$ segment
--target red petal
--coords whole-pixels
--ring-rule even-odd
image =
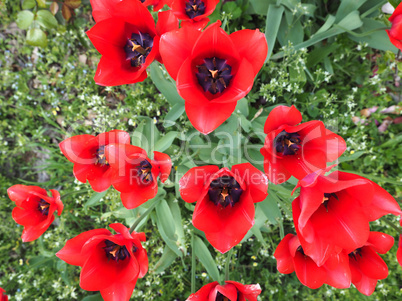
[[[249,163],[242,163],[244,164],[233,165],[231,170],[235,175],[235,179],[239,182],[245,182],[250,193],[252,197],[254,203],[262,201],[268,196],[268,180],[266,176],[259,170],[253,166]]]
[[[377,279],[385,279],[388,275],[388,269],[386,264],[378,254],[373,250],[369,247],[362,247],[361,250],[361,255],[356,255],[357,259],[361,272],[365,275],[370,278]]]
[[[179,71],[183,63],[191,54],[194,45],[196,41],[201,34],[201,32],[190,27],[184,27],[179,30],[166,33],[161,36],[159,49],[160,53],[165,65],[166,69],[172,78],[176,80]]]
[[[302,117],[300,111],[297,110],[295,106],[288,107],[280,105],[274,108],[270,113],[265,123],[264,128],[264,133],[268,134],[270,132],[278,128],[283,125],[294,126],[302,121]]]
[[[229,283],[222,286],[223,285],[218,285],[215,287],[216,291],[221,293],[222,295],[226,297],[230,300],[237,300],[237,290],[235,285]],[[214,301],[217,299],[213,298]]]
[[[106,166],[93,165],[87,175],[88,182],[90,183],[92,189],[97,192],[101,192],[107,190],[110,186],[112,183],[112,178],[113,172],[111,168],[109,166],[105,165]]]
[[[196,30],[200,30],[204,29],[209,22],[211,20],[208,18],[203,18],[196,21],[193,20],[195,19],[185,20],[181,21],[181,26],[182,28],[187,27],[191,27]]]
[[[52,223],[54,220],[54,215],[52,215],[47,217],[47,219],[36,225],[30,226],[25,227],[22,233],[21,237],[23,242],[29,242],[35,240],[41,236],[48,228]]]
[[[88,254],[82,254],[81,251],[84,244],[90,239],[95,236],[102,235],[111,235],[110,231],[106,229],[96,229],[84,232],[73,238],[67,241],[64,247],[60,251],[56,253],[56,256],[67,263],[72,265],[81,266],[85,263]]]
[[[252,30],[246,29],[244,30],[240,30],[230,34],[230,38],[231,38],[240,55],[240,56],[244,57],[252,64],[255,76],[257,74],[263,65],[267,56],[268,47],[265,35],[258,30]],[[247,41],[247,43],[244,42]]]
[[[170,174],[172,167],[172,162],[170,156],[166,154],[160,152],[154,151],[154,161],[152,162],[156,163],[157,167],[159,171],[158,173],[160,178],[163,184],[166,180],[167,180]]]
[[[374,291],[377,283],[377,279],[373,279],[366,276],[367,275],[362,274],[361,280],[358,282],[353,282],[354,286],[355,285],[359,292],[367,296],[370,296]]]
[[[393,22],[395,18],[396,18],[401,15],[402,15],[402,6],[400,5],[398,5],[396,9],[395,9],[393,13],[389,18],[388,20],[391,22]]]
[[[287,234],[281,241],[278,245],[274,253],[274,257],[276,258],[277,262],[277,268],[279,272],[285,274],[289,274],[293,272],[294,270],[293,258],[289,250],[289,244],[291,239],[293,239],[294,235],[292,234]]]
[[[399,49],[402,49],[402,41],[401,41],[397,39],[396,39],[391,35],[390,30],[386,29],[385,31],[386,31],[389,37],[390,41],[393,45]]]
[[[179,21],[175,15],[173,14],[171,10],[168,11],[158,12],[158,20],[156,26],[156,31],[159,36],[167,32],[173,31],[174,30],[178,30],[179,26]]]
[[[203,105],[194,105],[186,101],[185,105],[185,109],[188,117],[191,123],[197,130],[206,135],[213,131],[220,126],[223,122],[227,120],[234,111],[237,104],[236,102],[220,104],[218,103],[209,103],[207,102]]]
[[[16,205],[17,206],[21,207],[21,204],[29,198],[33,192],[34,192],[40,195],[47,196],[47,194],[46,190],[37,186],[28,186],[20,184],[16,184],[18,185],[14,185],[7,189],[7,192],[9,197]]]
[[[100,292],[104,301],[129,301],[130,299],[136,284],[137,279],[134,279],[133,281],[121,283],[117,282],[114,283],[106,289],[101,289]]]
[[[244,295],[245,298],[250,301],[257,301],[257,296],[261,294],[261,288],[259,284],[244,285],[238,282],[232,281],[225,281],[226,283],[230,283],[236,286],[237,290]]]
[[[219,167],[214,165],[207,166],[203,166],[191,168],[179,181],[180,190],[180,194],[183,200],[189,203],[194,202],[203,198],[207,188],[204,188],[210,184],[210,177],[215,173],[219,171]]]
[[[394,239],[393,237],[389,235],[384,233],[371,231],[367,242],[366,245],[370,247],[373,251],[378,253],[383,254],[387,253],[392,247],[394,244]]]
[[[299,198],[299,204],[301,211],[300,216],[298,220],[300,231],[303,232],[303,229],[308,221],[311,217],[318,209],[321,205],[323,201],[324,197],[324,193],[316,188],[301,188]]]
[[[12,217],[16,223],[25,226],[34,226],[46,220],[46,216],[40,213],[40,211],[36,209],[24,209],[17,207],[15,207],[12,211]],[[32,203],[35,203],[36,207],[38,206],[38,201],[37,203],[36,201]]]
[[[296,252],[294,259],[295,271],[297,276],[301,283],[307,286],[312,289],[316,289],[322,286],[326,279],[326,273],[324,267],[319,267],[315,264],[313,260],[308,257],[303,255],[299,252]]]
[[[285,167],[282,163],[282,159],[277,158],[271,154],[266,151],[267,139],[264,146],[261,150],[260,149],[262,155],[264,156],[264,171],[270,181],[275,185],[284,183],[285,182],[291,177],[291,174]]]
[[[144,157],[142,158],[147,159],[145,150],[139,147],[134,146],[127,144],[110,144],[105,147],[104,151],[107,161],[113,169],[118,171],[123,169],[130,161],[133,156]],[[124,175],[119,174],[123,177]]]
[[[90,0],[91,5],[92,9],[92,14],[95,21],[98,22],[113,17],[113,8],[116,4],[120,2],[122,0],[107,0],[109,1],[101,0]]]
[[[397,253],[396,256],[399,264],[402,268],[402,235],[399,236],[399,241]]]
[[[155,185],[149,189],[137,189],[134,191],[130,192],[126,192],[126,193],[122,192],[120,196],[123,204],[125,208],[129,209],[133,209],[138,207],[149,200],[155,197],[157,193],[157,185]]]
[[[56,208],[57,209],[54,209],[58,211],[58,215],[60,216],[64,208],[64,206],[60,198],[60,194],[57,190],[53,190],[51,189],[52,196],[54,200],[54,204]]]
[[[78,162],[80,163],[81,158],[79,157],[82,152],[84,151],[87,146],[87,144],[91,139],[95,138],[95,136],[89,135],[77,135],[64,140],[59,144],[60,149],[64,155],[69,161],[74,163]]]
[[[195,293],[189,296],[186,301],[208,301],[208,298],[210,293],[219,283],[216,281],[205,285]]]
[[[338,259],[336,267],[333,269],[329,268],[328,269],[326,265],[323,266],[326,268],[327,277],[325,283],[326,283],[333,287],[341,289],[345,288],[349,288],[351,284],[351,271],[350,271],[348,255],[347,256],[346,252],[343,252],[337,255],[336,254],[337,260]]]

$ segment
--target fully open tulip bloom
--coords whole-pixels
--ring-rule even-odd
[[[8,297],[5,293],[5,290],[0,287],[0,301],[8,301]]]
[[[80,182],[85,183],[87,179],[94,191],[101,192],[109,188],[112,180],[112,171],[105,155],[105,147],[111,143],[130,144],[130,137],[127,132],[120,130],[113,130],[113,131],[102,133],[96,136],[90,135],[79,135],[66,139],[59,144],[59,146],[62,152],[70,162],[74,163],[73,171],[74,175]]]
[[[82,289],[90,291],[99,291],[105,301],[128,301],[135,287],[137,279],[144,277],[148,269],[148,259],[146,250],[143,248],[141,242],[146,240],[144,233],[129,232],[128,228],[118,223],[109,226],[118,233],[113,235],[108,229],[98,229],[92,230],[82,233],[66,242],[66,245],[55,255],[69,264],[82,267],[80,278],[80,285]]]
[[[190,26],[184,27],[176,31],[168,32],[161,36],[160,52],[168,72],[176,82],[178,91],[185,101],[185,110],[190,121],[197,130],[205,134],[210,133],[225,121],[233,112],[239,99],[243,98],[251,89],[255,77],[264,63],[268,48],[265,35],[257,30],[240,30],[229,35],[220,27],[221,23],[218,21],[208,27],[202,32]]]
[[[225,285],[221,285],[216,281],[205,285],[199,290],[195,293],[189,296],[186,301],[246,301],[256,301],[261,292],[260,284],[244,285],[238,282],[232,281],[225,281]]]
[[[214,165],[191,168],[180,180],[180,193],[183,200],[189,203],[197,202],[195,208],[192,220],[195,227],[200,230],[205,232],[207,240],[220,252],[224,253],[240,242],[254,224],[254,220],[255,212],[254,203],[262,201],[267,197],[268,181],[265,175],[249,163],[233,165],[231,171],[227,168],[220,169]]]
[[[25,242],[33,241],[40,237],[49,227],[55,219],[54,212],[57,211],[59,216],[60,216],[63,210],[63,205],[61,201],[59,192],[55,190],[50,190],[53,197],[49,197],[45,189],[35,186],[15,185],[7,189],[8,196],[16,205],[12,212],[12,216],[16,223],[24,226],[21,239]]]
[[[402,4],[399,4],[397,8],[396,8],[394,12],[389,19],[389,20],[392,24],[391,29],[386,31],[392,44],[398,48],[398,49],[402,50]]]
[[[142,81],[147,77],[146,68],[151,64],[154,59],[159,59],[159,40],[161,35],[166,32],[178,28],[178,21],[171,11],[163,12],[158,13],[158,22],[156,28],[152,15],[140,1],[132,0],[91,0],[91,4],[93,9],[93,16],[97,24],[86,33],[95,47],[102,55],[94,79],[97,84],[105,86],[112,86],[135,83]]]
[[[196,28],[201,29],[205,27],[210,20],[207,16],[211,15],[219,2],[219,0],[173,0],[171,4],[172,10],[178,19],[182,20],[181,25],[182,27],[187,26],[193,26]]]
[[[297,233],[305,254],[311,257],[319,266],[323,265],[329,256],[334,253],[339,253],[342,249],[349,253],[363,246],[368,240],[370,231],[368,223],[390,213],[400,216],[402,212],[398,204],[392,196],[377,184],[367,179],[354,174],[336,171],[327,176],[323,174],[331,168],[310,174],[298,183],[296,188],[300,187],[300,195],[292,203],[293,217]]]
[[[316,289],[320,287],[325,283],[336,288],[346,288],[350,287],[351,281],[351,274],[349,266],[348,254],[345,252],[341,252],[338,254],[332,254],[325,263],[319,267],[310,257],[305,254],[298,238],[298,237],[292,234],[287,234],[279,244],[275,251],[274,256],[277,260],[277,267],[279,272],[285,274],[289,274],[295,271],[298,278],[302,284],[309,287],[309,288]]]
[[[111,144],[105,147],[105,151],[106,159],[110,164],[113,170],[112,179],[113,188],[121,192],[121,199],[124,206],[128,209],[136,208],[148,200],[156,196],[158,189],[158,185],[157,178],[160,177],[161,181],[165,182],[168,178],[171,171],[172,163],[170,157],[163,153],[154,151],[154,160],[151,160],[143,149],[135,146],[124,144]]]
[[[321,121],[312,121],[299,124],[302,120],[302,114],[293,106],[289,107],[285,106],[278,106],[270,112],[264,127],[264,131],[267,135],[261,152],[264,157],[264,169],[270,181],[276,184],[282,183],[286,181],[292,176],[301,179],[310,173],[326,167],[326,163],[334,161],[342,155],[346,148],[346,144],[343,138],[327,129]]]
[[[352,282],[361,293],[368,296],[372,294],[375,289],[378,279],[385,279],[388,275],[388,269],[386,264],[377,253],[384,254],[388,252],[392,247],[394,243],[394,240],[392,236],[378,232],[370,232],[368,241],[361,247],[349,253],[349,262],[352,278]]]

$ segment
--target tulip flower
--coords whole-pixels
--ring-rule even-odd
[[[93,9],[93,17],[97,23],[86,33],[95,47],[102,55],[95,76],[95,81],[98,85],[109,86],[114,86],[134,83],[142,81],[147,77],[146,68],[151,64],[154,59],[159,59],[159,40],[161,35],[166,32],[178,28],[178,21],[171,11],[161,12],[158,15],[158,22],[156,28],[152,15],[140,1],[124,0],[91,0],[91,4]]]
[[[318,171],[307,176],[299,182],[295,189],[300,187],[300,195],[292,202],[294,224],[305,254],[312,258],[318,266],[322,266],[330,255],[344,250],[349,253],[363,246],[368,240],[370,231],[369,222],[376,220],[389,213],[397,215],[402,214],[400,207],[393,197],[376,183],[357,175],[349,173],[336,171],[324,177],[324,173],[332,168]]]
[[[50,190],[53,197],[49,197],[45,189],[35,186],[28,186],[19,184],[8,188],[7,192],[9,197],[16,205],[12,212],[12,216],[16,223],[25,226],[21,237],[23,242],[27,242],[35,240],[41,236],[49,227],[55,219],[54,214],[57,210],[59,217],[61,214],[64,206],[60,199],[60,193],[56,190]]]
[[[205,232],[206,237],[213,247],[214,247],[222,253],[226,252],[241,241],[254,224],[254,220],[255,212],[254,203],[262,201],[267,197],[268,181],[265,175],[249,163],[233,165],[231,171],[227,168],[220,169],[216,166],[211,165],[209,166],[195,167],[189,170],[179,181],[180,189],[180,193],[183,200],[189,203],[196,202],[192,220],[195,227],[200,230]]]
[[[189,25],[178,30],[165,33],[161,38],[160,47],[160,53],[168,73],[175,79],[178,91],[185,101],[185,110],[190,121],[197,130],[204,134],[210,133],[220,125],[231,115],[235,108],[238,100],[246,96],[251,89],[255,77],[264,63],[268,49],[265,35],[257,30],[241,30],[228,35],[220,26],[222,22],[218,21],[208,27],[202,32]]]
[[[105,301],[128,301],[130,298],[135,287],[137,279],[144,277],[148,269],[148,259],[146,250],[143,248],[141,242],[147,240],[144,233],[129,232],[128,228],[118,223],[108,225],[118,233],[113,235],[108,229],[96,229],[85,232],[67,241],[65,245],[56,255],[59,258],[69,264],[82,267],[80,275],[80,287],[85,290],[92,291],[99,291]]]
[[[316,289],[320,287],[325,283],[336,288],[346,288],[350,287],[351,281],[351,272],[350,272],[348,255],[345,251],[338,254],[332,254],[322,266],[318,266],[309,256],[305,254],[298,237],[292,234],[287,234],[278,245],[273,256],[277,259],[277,268],[280,273],[286,274],[290,274],[295,271],[298,278],[302,284],[312,289]]]
[[[186,301],[209,301],[213,300],[222,301],[233,301],[237,300],[242,301],[248,300],[249,301],[256,301],[261,292],[260,284],[244,285],[238,282],[232,281],[225,281],[225,285],[221,285],[216,281],[205,285],[199,290],[195,293],[189,296]]]
[[[126,144],[110,144],[105,147],[105,152],[106,160],[109,162],[112,169],[112,181],[113,187],[121,193],[121,199],[124,206],[128,209],[136,208],[148,200],[156,196],[158,189],[157,179],[159,176],[163,183],[168,179],[172,166],[171,158],[166,154],[154,151],[154,160],[150,159],[142,148]]]
[[[370,232],[368,241],[361,247],[349,253],[349,262],[352,278],[352,282],[361,293],[368,296],[374,292],[378,279],[385,279],[388,275],[388,268],[386,264],[377,253],[384,254],[388,252],[392,247],[394,243],[394,239],[392,236],[378,232]]]
[[[0,287],[0,301],[8,301],[8,297],[5,293],[5,290]]]
[[[400,3],[391,16],[388,20],[392,23],[391,29],[386,31],[392,44],[399,49],[402,50],[402,3],[401,5]]]
[[[182,20],[181,25],[182,27],[187,26],[193,26],[198,29],[203,29],[207,24],[211,20],[207,16],[211,15],[219,2],[219,0],[172,0],[171,7],[173,12],[178,19]]]
[[[401,267],[402,269],[402,233],[399,237],[399,241],[398,248],[396,256],[397,256],[397,260],[399,264]],[[400,221],[400,225],[402,228],[402,217],[401,215]]]
[[[346,144],[343,138],[327,129],[321,121],[312,121],[299,124],[302,119],[301,113],[293,106],[289,107],[285,106],[276,106],[270,113],[267,119],[264,127],[264,131],[267,135],[261,152],[264,157],[264,169],[270,181],[275,184],[279,184],[285,182],[292,176],[301,179],[310,173],[326,167],[326,162],[331,162],[339,158],[346,149]]]
[[[112,179],[112,174],[109,163],[105,155],[105,147],[111,143],[130,144],[130,136],[127,132],[120,130],[113,130],[113,131],[102,133],[96,136],[90,135],[79,135],[66,139],[59,144],[60,149],[62,152],[70,162],[74,163],[73,171],[74,175],[80,182],[84,183],[88,180],[93,190],[100,192],[104,191],[110,187]]]

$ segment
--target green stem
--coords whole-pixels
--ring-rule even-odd
[[[402,229],[397,226],[393,223],[385,218],[381,220],[383,221],[390,226],[400,234],[402,234]]]
[[[160,201],[161,199],[162,198],[158,198],[145,212],[141,214],[133,224],[129,230],[130,233],[132,233],[142,220],[146,217],[147,217]]]
[[[194,234],[192,231],[191,240],[191,248],[192,252],[191,263],[191,292],[192,294],[195,293],[195,280],[196,262],[195,257],[194,240]]]
[[[81,190],[76,190],[65,194],[60,197],[62,200],[66,197],[71,195],[84,193],[89,192],[94,190],[90,189],[79,189]]]
[[[231,280],[229,278],[229,272],[231,260],[234,250],[234,248],[233,248],[229,250],[226,261],[225,268],[225,281]]]

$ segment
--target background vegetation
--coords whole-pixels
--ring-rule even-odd
[[[120,222],[128,226],[149,206],[129,211],[122,206],[117,192],[111,188],[106,193],[92,193],[89,185],[77,182],[72,175],[72,166],[59,151],[58,143],[70,135],[94,134],[115,129],[125,130],[132,134],[132,142],[148,149],[162,150],[172,155],[175,171],[165,187],[164,206],[168,206],[167,214],[181,212],[181,222],[176,222],[171,233],[159,234],[167,227],[158,223],[156,216],[160,211],[153,212],[143,223],[140,229],[146,232],[150,271],[144,279],[138,281],[132,300],[185,300],[190,293],[191,233],[195,232],[200,241],[196,273],[198,289],[224,271],[225,256],[216,252],[191,225],[192,205],[185,205],[178,195],[175,180],[193,165],[212,164],[210,154],[224,166],[252,160],[262,170],[260,150],[263,143],[262,127],[270,110],[278,104],[294,104],[303,114],[303,121],[319,119],[347,140],[348,148],[340,160],[340,169],[364,175],[383,186],[400,202],[402,194],[402,141],[400,113],[402,62],[383,29],[390,25],[380,7],[387,1],[251,0],[221,1],[211,19],[221,19],[228,33],[244,28],[258,28],[266,33],[271,57],[257,77],[252,92],[241,101],[230,119],[207,138],[193,130],[185,114],[182,99],[178,96],[173,83],[155,62],[150,68],[150,77],[139,84],[107,88],[95,85],[93,77],[100,56],[90,44],[84,32],[94,25],[88,0],[75,8],[69,8],[71,18],[64,18],[61,2],[54,20],[39,22],[37,16],[28,26],[20,11],[27,10],[37,15],[38,10],[51,10],[48,1],[7,1],[0,3],[0,221],[0,286],[6,289],[12,300],[99,300],[99,294],[80,290],[79,285],[79,268],[67,265],[54,256],[67,240],[86,230],[104,227],[113,222]],[[402,272],[396,261],[396,245],[383,257],[389,266],[390,276],[380,282],[371,298],[364,297],[356,289],[338,290],[326,285],[317,290],[311,290],[300,284],[295,275],[282,275],[277,272],[273,253],[283,234],[294,232],[290,211],[292,198],[289,193],[295,183],[294,179],[281,186],[270,185],[268,199],[257,206],[256,224],[242,243],[235,247],[235,254],[230,271],[231,279],[245,283],[260,283],[263,290],[260,300],[302,299],[307,300],[353,300],[357,299],[398,300],[402,298]],[[41,186],[48,189],[59,189],[66,210],[37,242],[23,243],[20,238],[22,230],[10,217],[14,205],[7,197],[6,188],[19,183]],[[40,40],[37,48],[27,34],[33,28],[38,28],[46,35],[46,43]],[[372,230],[381,230],[397,237],[397,232],[381,221],[372,225]],[[229,140],[253,146],[248,152],[227,144]],[[212,258],[202,258],[202,240]],[[153,132],[153,138],[144,143],[140,136],[149,134]],[[368,109],[378,105],[378,110],[367,117]],[[214,257],[217,268],[208,264]],[[381,112],[393,106],[390,113]],[[385,217],[396,223],[395,217]]]

